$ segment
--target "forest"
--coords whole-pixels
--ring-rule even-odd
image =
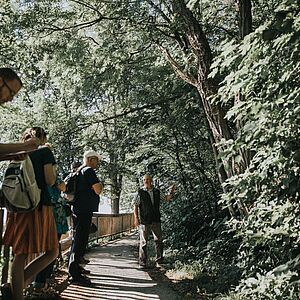
[[[167,255],[174,263],[174,272],[183,272],[193,283],[193,293],[201,299],[235,300],[252,299],[300,299],[299,279],[300,265],[300,202],[300,87],[299,83],[300,63],[300,0],[27,0],[0,0],[0,55],[1,67],[11,67],[18,72],[23,82],[23,88],[14,102],[0,107],[0,142],[18,141],[24,129],[30,126],[41,126],[46,129],[57,160],[60,174],[67,172],[72,161],[80,159],[85,149],[93,149],[104,156],[98,174],[105,184],[104,195],[110,199],[113,213],[132,211],[132,200],[144,174],[152,174],[156,186],[165,191],[173,183],[178,187],[173,201],[162,205],[164,235]],[[0,168],[1,179],[5,165],[2,161]]]

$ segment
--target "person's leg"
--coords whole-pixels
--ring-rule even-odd
[[[47,251],[43,254],[39,256],[32,261],[25,267],[24,278],[25,286],[27,286],[31,281],[32,277],[48,266],[51,262],[53,262],[58,255],[58,247],[54,249]]]
[[[50,279],[53,272],[54,267],[56,259],[61,253],[61,246],[59,243],[58,253],[57,257],[45,268],[36,275],[35,282],[40,287],[45,287],[48,279]],[[61,233],[57,233],[58,240],[59,242],[62,235]]]
[[[11,286],[13,295],[13,299],[11,300],[22,300],[24,299],[23,295],[24,283],[24,272],[25,262],[27,255],[28,254],[18,254],[20,255],[15,255],[14,258],[12,265],[11,272]]]
[[[144,230],[140,230],[140,237],[139,254],[139,263],[141,266],[145,266],[147,261],[147,244],[151,228],[151,225],[145,225]]]
[[[73,214],[72,216],[73,224],[73,234],[72,243],[70,249],[69,254],[68,271],[70,275],[73,279],[80,276],[81,274],[79,268],[79,263],[75,259],[75,255],[76,243],[78,243],[79,237],[78,239],[79,230],[77,229],[78,223],[78,218],[77,216]]]
[[[152,230],[153,235],[155,244],[156,254],[156,262],[162,261],[163,259],[163,247],[162,236],[161,223],[153,223],[151,228]]]
[[[55,260],[53,260],[49,265],[37,274],[34,282],[36,286],[36,287],[44,288],[47,281],[51,276],[55,262]]]
[[[87,245],[88,245],[90,229],[92,221],[92,214],[83,214],[79,216],[79,220],[77,228],[78,228],[79,232],[77,236],[76,251],[76,257],[80,258],[84,256],[86,249]]]
[[[91,214],[88,215],[84,214],[78,214],[76,218],[76,225],[74,237],[71,249],[69,261],[69,272],[73,279],[77,280],[76,279],[81,276],[81,273],[79,265],[81,257],[83,257],[88,240],[89,231],[91,220]]]

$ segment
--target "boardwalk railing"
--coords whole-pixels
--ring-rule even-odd
[[[131,230],[134,228],[134,217],[133,213],[115,214],[103,214],[96,212],[92,214],[94,215],[92,221],[97,227],[97,232],[90,234],[89,241],[99,241],[99,239],[107,238],[114,239],[114,237]],[[63,236],[60,242],[63,251],[67,249],[70,246],[72,237],[67,234]]]
[[[133,213],[113,214],[102,214],[97,212],[93,214],[93,222],[97,227],[97,231],[90,235],[90,241],[97,241],[103,238],[113,238],[122,234],[123,233],[128,232],[134,228],[134,217]],[[11,255],[10,247],[2,245],[2,241],[3,229],[5,227],[3,223],[5,211],[3,208],[0,208],[0,231],[1,235],[0,237],[1,273],[1,283],[6,283],[8,278],[9,264],[11,259]],[[72,237],[68,235],[64,235],[60,242],[63,250],[67,249],[71,243]],[[28,262],[34,258],[34,256],[29,258]]]

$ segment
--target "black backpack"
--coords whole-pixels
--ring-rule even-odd
[[[66,189],[64,193],[64,197],[67,201],[72,202],[74,202],[74,196],[75,198],[77,180],[80,174],[82,167],[79,167],[76,172],[71,172],[64,180],[66,187]]]

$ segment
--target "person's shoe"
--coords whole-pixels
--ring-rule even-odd
[[[146,262],[139,262],[139,268],[142,269],[146,269],[147,267],[147,266]]]
[[[158,269],[164,269],[164,266],[160,263],[156,262],[155,267]]]
[[[163,259],[159,259],[161,260],[157,260],[156,263],[156,268],[161,269],[166,269],[168,265]]]
[[[92,285],[92,284],[91,280],[87,277],[82,275],[76,278],[71,279],[70,283],[76,285],[84,286],[89,287]]]
[[[84,268],[80,266],[79,267],[80,273],[83,274],[87,275],[91,273],[91,271]]]
[[[10,283],[5,283],[1,285],[1,289],[2,299],[5,300],[10,300],[14,297],[13,296]]]
[[[79,263],[82,264],[87,264],[91,261],[87,259],[86,259],[83,257],[81,258]]]

